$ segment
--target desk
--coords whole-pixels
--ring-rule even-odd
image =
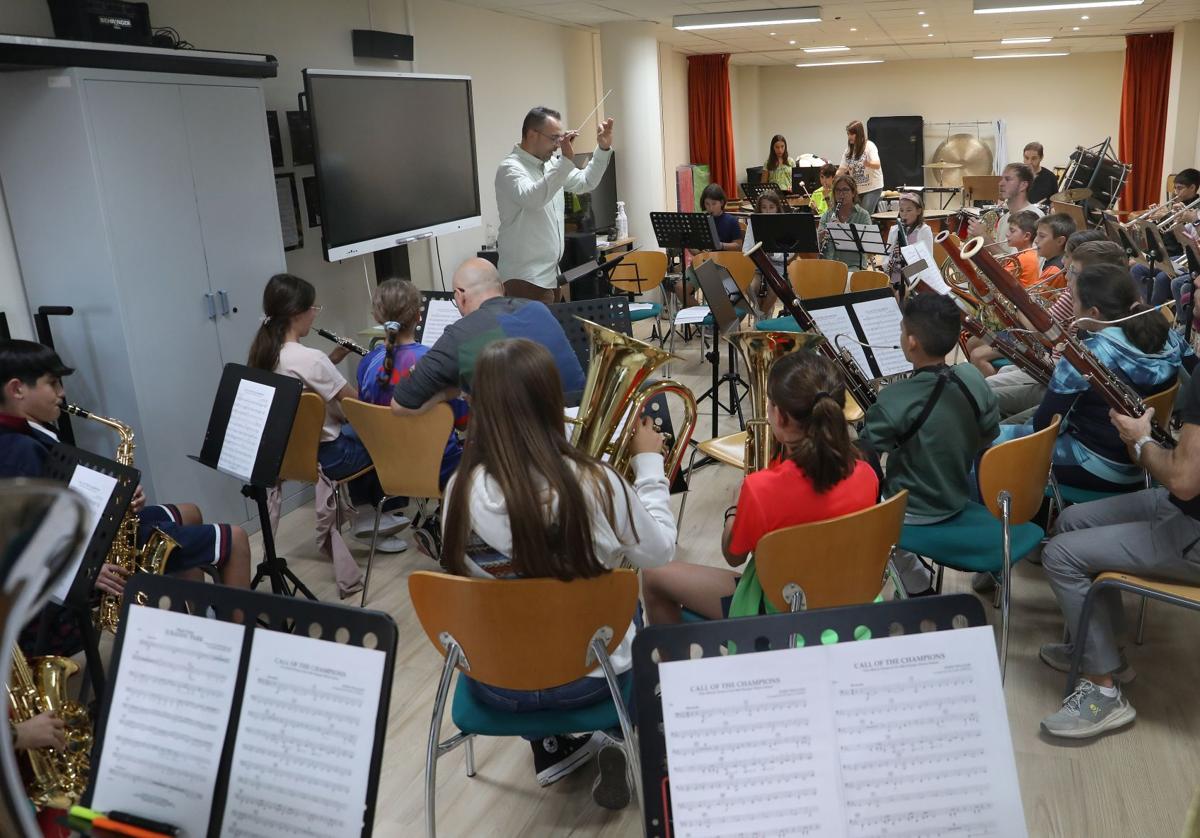
[[[636,239],[632,237],[624,237],[611,242],[601,238],[597,238],[597,253],[603,255],[621,252],[629,252],[636,248]]]

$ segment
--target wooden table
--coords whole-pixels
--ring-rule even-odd
[[[624,237],[611,242],[597,240],[597,250],[599,254],[607,254],[632,251],[636,245],[636,239],[632,237]]]

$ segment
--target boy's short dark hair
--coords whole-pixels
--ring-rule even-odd
[[[543,127],[550,118],[561,120],[561,112],[544,106],[538,106],[531,109],[524,118],[522,126],[522,139],[532,130],[535,131]]]
[[[903,310],[903,324],[909,335],[913,336],[926,355],[944,357],[954,349],[960,333],[960,319],[958,306],[949,296],[930,293],[923,293],[909,296]]]
[[[1037,227],[1047,226],[1051,231],[1052,237],[1056,239],[1061,238],[1067,238],[1077,231],[1075,220],[1065,213],[1054,213],[1041,218],[1037,223]]]
[[[1018,179],[1024,182],[1027,186],[1031,186],[1034,180],[1034,176],[1031,168],[1023,163],[1010,163],[1004,167],[1004,171],[1011,171],[1016,175]]]
[[[703,208],[704,202],[711,200],[720,201],[723,205],[727,200],[726,195],[722,187],[716,183],[710,183],[704,189],[701,196],[701,205]]]
[[[1030,210],[1024,210],[1017,213],[1010,215],[1008,223],[1017,227],[1032,237],[1036,234],[1037,225],[1040,219],[1036,213]]]
[[[1195,168],[1185,168],[1175,175],[1175,183],[1185,186],[1200,186],[1200,171]]]
[[[1082,245],[1089,242],[1104,241],[1108,240],[1105,233],[1096,229],[1088,229],[1072,233],[1067,240],[1066,249],[1066,254],[1073,254],[1076,249]]]
[[[1072,252],[1072,261],[1081,269],[1094,265],[1103,264],[1108,264],[1120,267],[1127,265],[1127,257],[1122,246],[1107,240],[1085,242],[1076,246]]]
[[[54,350],[42,344],[25,340],[0,341],[0,387],[14,378],[29,386],[34,386],[43,375],[49,374],[60,378],[72,374],[74,370],[66,366]]]
[[[1035,151],[1040,158],[1044,158],[1044,147],[1040,142],[1032,141],[1025,145],[1023,151]]]
[[[827,163],[821,167],[819,174],[822,177],[827,177],[832,178],[837,174],[838,168],[835,164]]]

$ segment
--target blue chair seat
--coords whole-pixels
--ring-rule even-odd
[[[639,322],[645,320],[659,317],[662,310],[662,305],[655,303],[651,303],[649,309],[633,310],[629,312],[631,322]]]
[[[945,522],[925,526],[905,525],[902,529],[899,547],[932,559],[943,566],[965,571],[1001,572],[1003,565],[1003,529],[1001,521],[997,519],[981,504],[969,503],[959,514]],[[1045,534],[1042,528],[1032,523],[1011,526],[1011,557],[1014,565],[1038,545]]]
[[[1011,360],[1004,358],[995,358],[990,363],[994,369],[999,369],[1012,364]]]
[[[457,728],[464,733],[488,736],[523,736],[540,737],[564,733],[580,733],[618,728],[620,723],[615,707],[610,699],[572,710],[552,710],[516,713],[510,712],[481,703],[465,682],[465,676],[460,672],[455,689],[451,712],[452,719]],[[633,677],[626,677],[622,686],[622,693],[627,707],[632,702]]]
[[[760,331],[802,332],[803,331],[791,316],[782,317],[758,320],[756,324],[755,328]]]

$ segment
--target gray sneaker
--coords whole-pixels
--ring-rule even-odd
[[[971,587],[974,592],[981,594],[987,594],[993,592],[997,584],[995,577],[991,573],[983,572],[975,572],[972,577],[971,582]]]
[[[1124,699],[1119,690],[1114,697],[1105,696],[1097,685],[1086,679],[1080,679],[1073,693],[1065,699],[1059,711],[1042,720],[1041,729],[1049,735],[1065,738],[1081,739],[1096,736],[1105,731],[1115,729],[1132,723],[1136,717],[1135,709]]]
[[[1073,648],[1070,644],[1060,643],[1045,644],[1040,647],[1039,656],[1043,662],[1055,670],[1066,673],[1070,672]],[[1136,670],[1126,661],[1122,655],[1120,667],[1111,674],[1115,681],[1123,686],[1130,683],[1136,678]]]

